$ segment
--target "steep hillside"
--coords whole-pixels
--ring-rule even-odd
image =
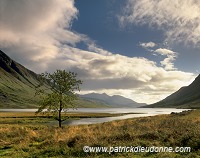
[[[38,97],[34,97],[34,92],[35,94],[34,87],[37,83],[38,84],[37,78],[37,74],[27,69],[23,66],[13,60],[0,50],[0,108],[22,108],[29,107],[31,108],[36,107],[38,101]]]
[[[132,100],[119,95],[110,96],[105,93],[101,94],[95,93],[89,93],[91,94],[80,95],[80,97],[85,99],[99,101],[99,102],[103,102],[104,104],[109,106],[110,107],[138,107],[146,105],[147,104],[139,103],[138,103]]]
[[[200,108],[200,74],[189,86],[183,87],[181,88],[177,91],[166,98],[154,104],[152,104],[145,107],[165,107],[184,108]]]

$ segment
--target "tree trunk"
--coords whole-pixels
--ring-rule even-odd
[[[62,118],[61,119],[62,106],[62,100],[60,100],[60,104],[59,113],[59,119],[58,117],[59,124],[60,129],[61,128]]]
[[[61,116],[61,111],[59,109],[59,120],[58,118],[59,124],[60,129],[61,127],[61,121],[62,123]]]
[[[60,118],[59,119],[59,126],[61,129],[61,122],[62,122]]]

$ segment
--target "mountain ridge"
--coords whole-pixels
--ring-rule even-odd
[[[200,108],[200,73],[191,84],[187,86],[182,87],[177,91],[173,93],[164,99],[156,103],[145,106],[146,107],[150,108],[159,107],[166,107],[183,108]]]
[[[26,103],[28,107],[37,107],[34,105],[38,104],[38,97],[34,97],[34,87],[39,83],[38,80],[38,74],[37,74],[32,71],[27,69],[23,66],[17,62],[13,60],[2,51],[0,49],[0,107],[7,108],[13,108],[11,107],[22,108]]]
[[[117,107],[138,107],[146,105],[145,103],[138,103],[134,101],[131,99],[118,95],[116,95],[110,96],[105,93],[100,94],[98,93],[88,93],[90,94],[80,95],[81,98],[88,99],[93,99],[99,101],[101,101],[110,106]]]
[[[5,53],[0,50],[0,68],[7,72],[11,74],[18,79],[23,82],[26,81],[33,85],[34,85],[28,78],[28,77],[32,77],[33,79],[38,80],[38,74],[37,74],[30,70],[26,68],[17,62],[13,60],[5,54]]]

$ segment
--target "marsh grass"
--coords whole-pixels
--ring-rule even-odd
[[[184,112],[180,114],[163,115],[157,116],[136,118],[91,125],[65,126],[62,128],[58,128],[54,126],[48,126],[43,123],[33,124],[23,124],[17,123],[9,124],[9,118],[0,118],[5,119],[3,124],[0,127],[0,157],[42,157],[40,158],[49,157],[103,157],[101,158],[108,157],[155,157],[178,158],[187,157],[196,158],[200,157],[200,110],[195,110],[190,112]],[[174,147],[179,146],[188,146],[192,148],[192,152],[188,153],[114,153],[110,154],[106,153],[84,153],[82,149],[84,145],[93,146],[142,146],[146,147],[155,146],[170,146]],[[5,123],[6,119],[8,119],[8,123]],[[20,119],[26,119],[25,117]],[[35,119],[41,119],[40,117]]]

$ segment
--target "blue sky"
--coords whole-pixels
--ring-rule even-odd
[[[124,7],[127,1],[111,0],[112,1],[104,0],[96,0],[98,1],[87,0],[83,1],[79,0],[75,0],[75,7],[79,10],[78,19],[74,20],[72,26],[72,30],[86,35],[96,42],[96,44],[102,48],[107,50],[113,53],[118,53],[127,56],[131,57],[138,56],[144,57],[158,62],[161,59],[158,57],[152,56],[152,53],[140,46],[140,43],[147,43],[151,41],[157,44],[157,48],[164,48],[172,50],[179,53],[178,58],[174,62],[176,66],[179,70],[188,71],[195,73],[199,73],[199,66],[198,61],[200,58],[200,49],[195,47],[190,44],[177,44],[171,43],[166,45],[165,41],[164,32],[155,27],[149,27],[147,24],[143,25],[132,24],[132,25],[121,26],[118,18],[123,12]],[[86,49],[87,48],[82,44],[76,46],[82,49]]]
[[[120,54],[131,57],[136,56],[142,56],[151,58],[151,55],[145,51],[145,49],[140,46],[140,42],[148,42],[153,40],[158,43],[162,40],[162,36],[163,35],[159,36],[160,31],[156,30],[147,28],[149,27],[139,26],[128,26],[123,28],[120,24],[118,18],[123,11],[123,6],[126,1],[108,1],[104,0],[100,1],[94,1],[88,0],[84,1],[78,0],[74,2],[79,11],[78,19],[73,21],[72,30],[80,33],[85,34],[93,40],[94,40],[97,45],[102,48],[111,52]]]
[[[164,98],[177,90],[183,86],[189,85],[199,73],[200,46],[200,2],[195,0],[185,0],[184,2],[179,0],[106,0],[53,0],[18,0],[12,1],[0,0],[0,48],[12,58],[28,68],[38,73],[46,71],[52,72],[58,69],[64,69],[76,72],[79,78],[83,80],[83,84],[81,88],[81,93],[89,93],[93,92],[102,93],[106,93],[110,95],[121,95],[132,99],[137,102],[154,103]]]

